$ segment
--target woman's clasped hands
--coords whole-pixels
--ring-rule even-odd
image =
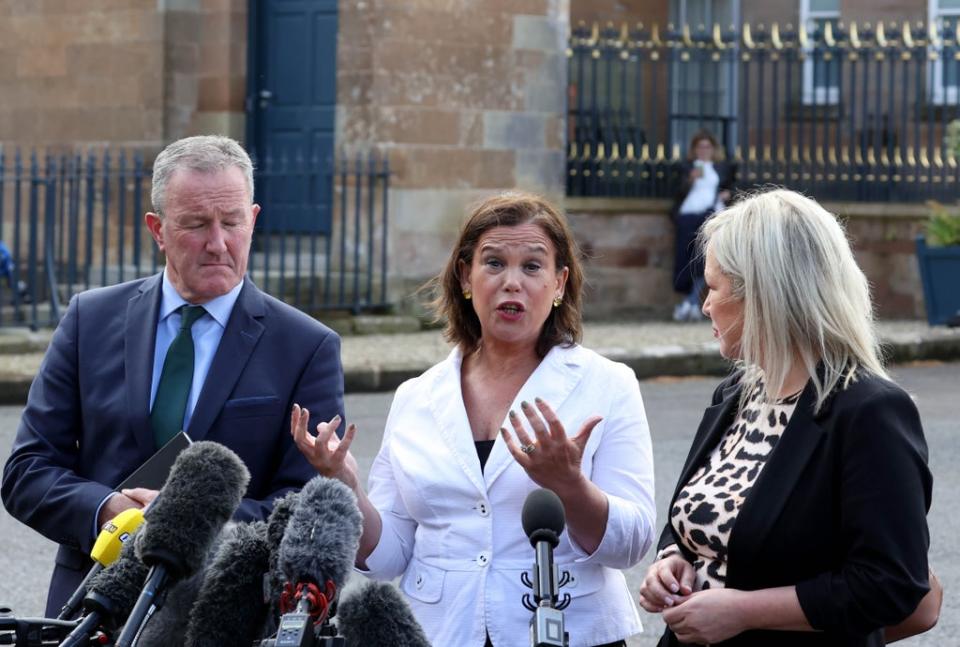
[[[663,619],[681,642],[705,645],[721,642],[737,635],[748,628],[741,623],[742,616],[738,598],[742,592],[734,589],[708,589],[694,592],[695,572],[692,565],[679,554],[673,554],[654,562],[649,568],[640,590],[639,605],[649,612],[662,614]]]

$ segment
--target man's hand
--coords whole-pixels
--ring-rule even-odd
[[[142,488],[135,488],[131,489],[125,489],[118,493],[114,494],[108,498],[100,510],[97,522],[97,528],[99,529],[121,512],[127,509],[136,508],[142,509],[156,498],[159,491]]]

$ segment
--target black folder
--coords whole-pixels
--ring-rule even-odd
[[[164,484],[176,458],[182,450],[190,446],[192,441],[185,432],[181,431],[177,434],[115,488],[116,491],[134,488],[145,488],[155,490],[160,490]]]

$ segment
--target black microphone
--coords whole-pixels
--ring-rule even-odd
[[[558,589],[569,581],[569,573],[565,572],[562,579],[558,578],[558,571],[553,559],[553,551],[558,544],[565,525],[565,514],[561,500],[552,490],[541,488],[530,492],[526,499],[522,511],[522,526],[535,550],[534,576],[532,583],[526,571],[522,577],[523,583],[533,589],[535,603],[530,603],[529,594],[523,595],[523,605],[534,613],[530,623],[530,637],[532,647],[566,647],[569,640],[562,611],[570,602],[570,595],[565,593],[563,601],[558,602]]]
[[[123,546],[119,557],[115,562],[95,575],[91,580],[85,597],[83,601],[84,615],[77,626],[60,645],[60,647],[72,647],[89,643],[91,635],[102,626],[109,628],[119,625],[127,617],[134,606],[148,573],[148,569],[135,554],[134,541],[128,541]]]
[[[116,643],[116,647],[131,647],[143,624],[154,610],[163,604],[160,597],[172,581],[180,580],[201,568],[209,548],[219,532],[238,507],[249,481],[249,473],[242,461],[234,452],[219,443],[200,440],[179,454],[159,495],[145,515],[147,523],[134,541],[138,555],[150,571],[139,597]]]
[[[309,481],[301,491],[280,544],[278,564],[287,581],[280,605],[282,614],[276,638],[264,643],[278,647],[305,647],[309,645],[333,645],[344,644],[329,621],[338,591],[346,579],[354,564],[362,530],[362,518],[354,493],[344,484],[336,480],[318,476]]]
[[[430,647],[430,643],[407,603],[396,588],[391,583],[370,581],[341,601],[337,610],[338,625],[348,647]]]
[[[270,550],[267,540],[267,524],[262,521],[249,524],[238,524],[230,535],[221,545],[205,573],[202,585],[190,613],[183,644],[187,647],[214,647],[250,645],[259,637],[267,608],[264,598],[264,574],[268,571]]]

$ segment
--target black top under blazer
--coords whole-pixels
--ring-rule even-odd
[[[928,452],[916,406],[905,391],[890,381],[863,374],[845,389],[838,387],[814,415],[816,392],[809,381],[782,436],[742,506],[730,536],[726,587],[749,591],[795,584],[801,608],[816,632],[749,631],[717,645],[733,647],[764,646],[883,646],[883,627],[898,624],[912,612],[929,589],[927,557],[929,538],[926,516],[931,502],[932,477],[927,466]],[[722,381],[705,412],[671,501],[671,508],[681,488],[712,451],[735,418],[740,393],[739,372]],[[669,522],[660,537],[659,548],[680,543]],[[682,645],[668,628],[659,646]]]

